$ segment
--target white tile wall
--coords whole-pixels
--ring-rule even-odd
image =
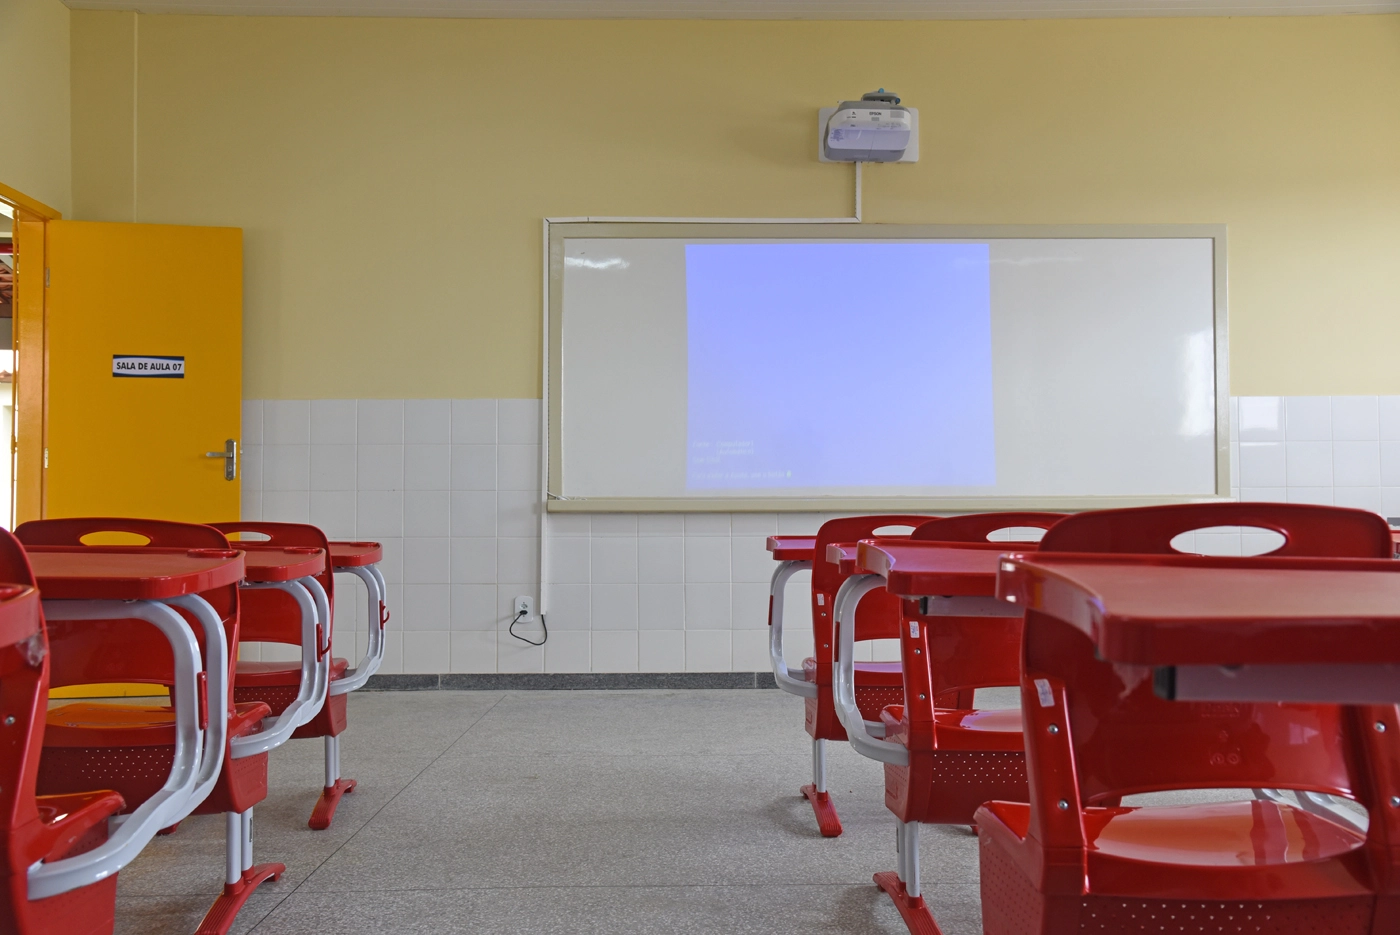
[[[244,403],[243,501],[245,518],[312,521],[337,538],[374,538],[383,542],[392,616],[384,672],[446,672],[543,671],[545,654],[501,634],[509,620],[509,605],[517,594],[536,595],[538,572],[538,400],[265,400]],[[338,650],[347,656],[362,650],[368,617],[359,585],[347,578],[337,581]],[[590,656],[585,648],[556,652],[554,662],[570,672]]]
[[[1400,396],[1315,396],[1311,397],[1239,397],[1238,422],[1240,453],[1239,494],[1242,498],[1331,504],[1372,510],[1386,516],[1400,515]]]
[[[814,532],[826,514],[555,514],[549,518],[549,641],[539,649],[507,634],[514,596],[539,593],[539,400],[431,400],[273,400],[244,402],[244,518],[312,521],[337,538],[374,538],[384,542],[392,613],[384,672],[600,672],[761,671],[767,669],[767,583],[774,567],[763,545],[768,534]],[[1338,504],[1400,516],[1400,396],[1242,397],[1232,400],[1231,451],[1237,495],[1244,499]],[[812,650],[806,573],[792,578],[785,617],[789,663],[796,666]],[[1269,537],[1224,528],[1184,536],[1179,546],[1211,554],[1249,554],[1270,550],[1276,543]],[[362,648],[367,616],[359,586],[345,579],[337,593],[338,650],[345,655]],[[862,658],[895,658],[896,646],[861,644]]]

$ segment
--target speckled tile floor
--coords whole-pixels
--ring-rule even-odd
[[[810,750],[798,699],[773,690],[619,692],[360,692],[350,697],[350,726],[341,743],[344,773],[360,782],[327,832],[312,832],[305,824],[322,782],[320,741],[294,741],[272,754],[269,798],[255,810],[255,859],[287,864],[282,881],[263,885],[241,914],[233,931],[261,935],[440,935],[444,933],[584,933],[600,935],[800,932],[897,935],[906,931],[896,912],[870,881],[872,872],[894,868],[893,820],[883,807],[883,770],[841,744],[831,744],[828,775],[846,833],[824,840],[798,788],[809,780]],[[120,877],[116,935],[191,934],[223,881],[223,820],[209,816],[188,819],[174,836],[156,839]],[[924,890],[946,935],[976,935],[981,932],[975,837],[965,828],[929,828],[923,834]]]

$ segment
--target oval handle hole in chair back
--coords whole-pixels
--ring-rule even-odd
[[[151,543],[151,538],[138,533],[122,531],[95,531],[81,536],[79,540],[83,545],[92,546],[145,546]]]
[[[272,537],[265,533],[245,530],[237,532],[229,533],[226,537],[232,542],[240,541],[251,542],[263,542],[270,541]]]
[[[991,542],[1039,542],[1045,534],[1046,530],[1038,527],[1016,527],[1012,526],[990,531],[985,538]]]
[[[892,524],[880,527],[872,531],[875,537],[888,537],[909,536],[913,531],[914,527],[909,525]]]
[[[1218,556],[1255,556],[1271,554],[1284,546],[1287,540],[1283,534],[1273,529],[1254,526],[1218,526],[1188,530],[1171,539],[1171,547],[1179,553]]]

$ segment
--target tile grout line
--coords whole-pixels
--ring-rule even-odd
[[[275,902],[268,910],[248,931],[248,935],[257,931],[268,918],[289,898],[299,892],[304,885],[337,854],[371,824],[376,817],[391,804],[422,775],[444,756],[503,701],[507,693],[503,692],[502,695],[465,728],[461,734],[408,780],[394,795],[370,815],[361,826],[332,851],[308,874],[292,889]]]

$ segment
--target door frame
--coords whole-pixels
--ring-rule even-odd
[[[41,270],[47,273],[46,250],[47,222],[62,219],[62,213],[0,182],[0,199],[15,210],[13,239],[16,270],[13,310],[13,347],[17,351],[14,376],[14,480],[13,525],[44,516],[45,429],[47,409],[46,289],[34,272]]]

